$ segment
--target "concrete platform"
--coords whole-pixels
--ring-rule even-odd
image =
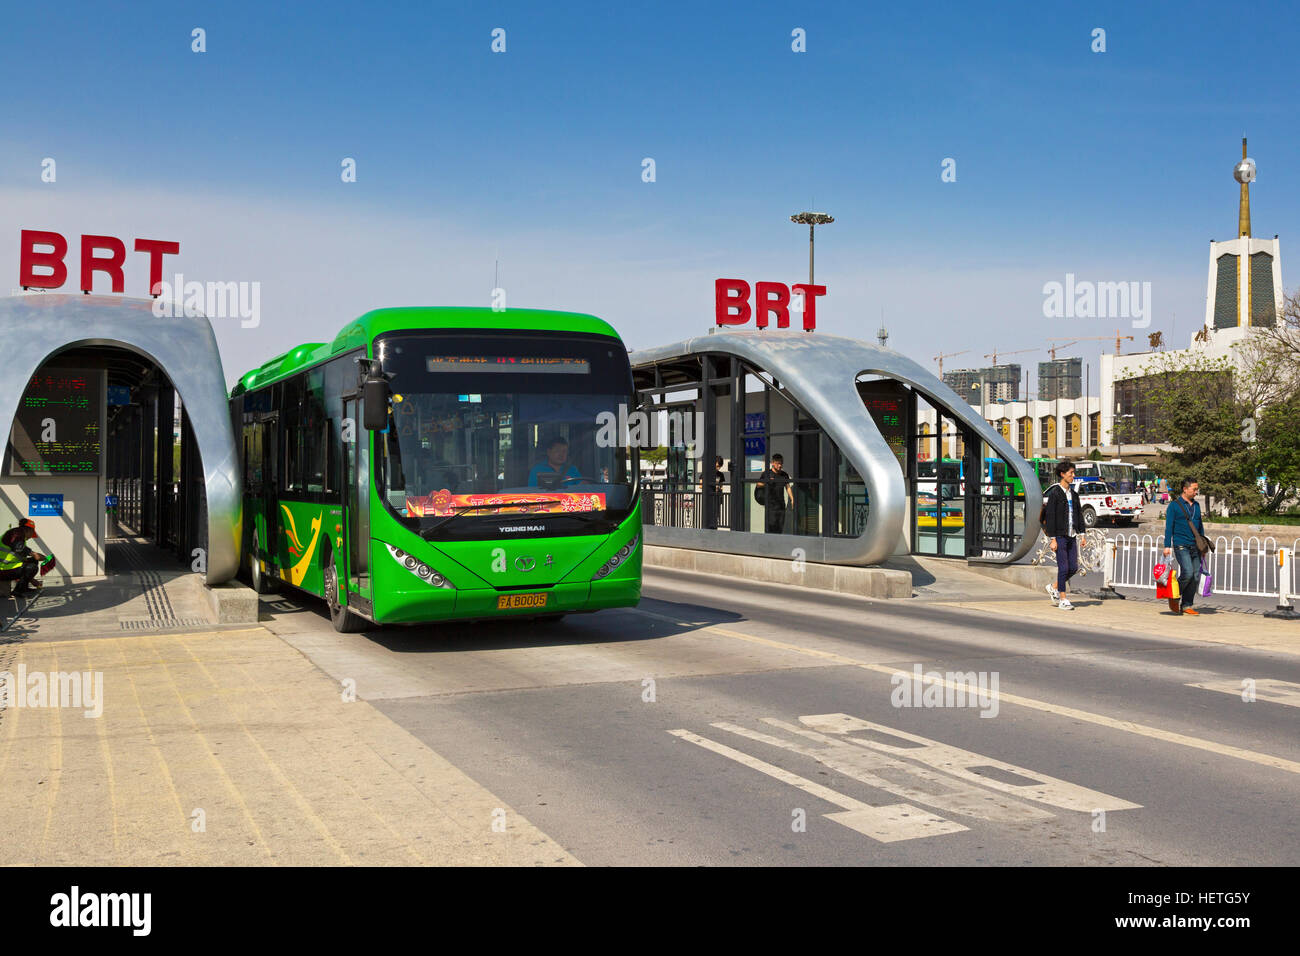
[[[909,598],[912,594],[912,577],[906,570],[881,567],[850,567],[714,552],[646,545],[644,549],[644,562],[649,565],[740,578],[746,580],[790,585],[884,599]]]
[[[259,600],[256,592],[238,581],[234,581],[212,587],[206,586],[200,581],[195,581],[203,590],[211,612],[211,621],[215,624],[257,624]]]
[[[168,553],[140,539],[119,539],[108,542],[108,575],[92,578],[74,578],[64,583],[47,583],[35,598],[21,601],[8,594],[0,596],[1,640],[51,640],[112,637],[128,632],[210,628],[217,623],[256,622],[256,603],[232,587],[229,597],[222,596],[227,607],[215,607],[201,577]]]
[[[1043,594],[1046,585],[1056,583],[1057,572],[1055,564],[1035,566],[1030,564],[992,565],[973,563],[966,566],[971,573]]]
[[[0,865],[572,865],[577,861],[514,810],[266,629],[253,627],[200,633],[132,634],[108,638],[0,645],[0,671],[92,675],[100,682],[98,699],[0,708]]]

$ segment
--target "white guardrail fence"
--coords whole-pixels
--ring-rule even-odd
[[[1300,600],[1300,564],[1296,560],[1300,539],[1293,541],[1289,547],[1279,546],[1273,537],[1218,537],[1214,539],[1215,551],[1205,557],[1204,566],[1213,576],[1214,594],[1265,597],[1275,597],[1278,611],[1291,612]],[[1163,560],[1163,536],[1121,534],[1105,538],[1101,564],[1105,588],[1155,588],[1152,572],[1153,566]]]

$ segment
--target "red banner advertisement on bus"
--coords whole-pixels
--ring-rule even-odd
[[[407,496],[405,513],[409,516],[449,516],[466,507],[484,506],[476,509],[476,514],[527,513],[553,513],[599,511],[605,510],[605,495],[601,493],[552,492],[485,494],[454,494],[445,489],[425,496]],[[497,506],[494,512],[491,506]]]

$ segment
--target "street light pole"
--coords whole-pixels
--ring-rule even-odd
[[[809,228],[809,285],[814,285],[814,257],[815,227],[819,225],[829,224],[835,221],[833,216],[819,212],[806,211],[791,216],[790,221],[799,224],[807,224]]]

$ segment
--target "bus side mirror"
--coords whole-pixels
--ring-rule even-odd
[[[363,384],[364,412],[364,427],[371,431],[381,431],[388,427],[388,407],[390,391],[387,381],[380,378],[367,378]]]

